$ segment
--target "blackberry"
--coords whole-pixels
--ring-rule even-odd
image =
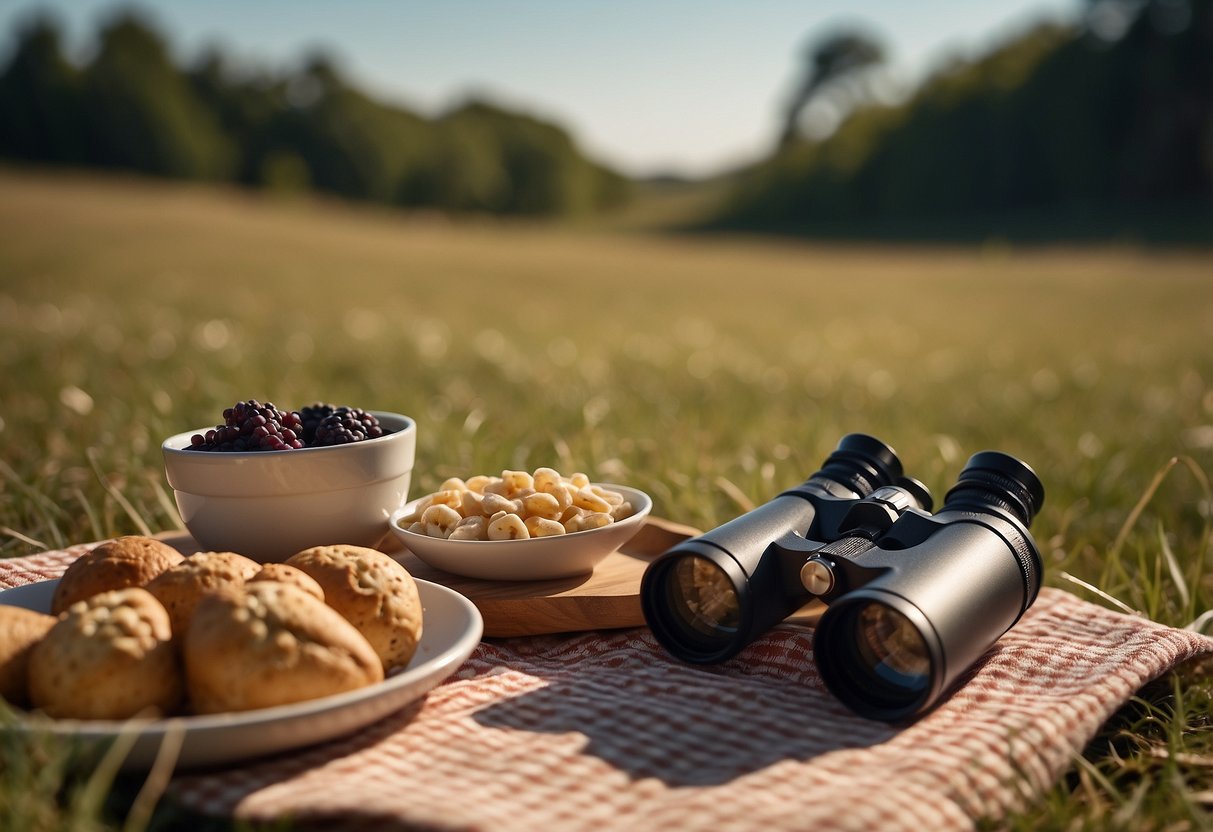
[[[299,413],[302,423],[302,439],[306,447],[314,444],[316,429],[325,418],[335,412],[338,408],[330,403],[317,402],[300,409]]]
[[[224,423],[203,434],[195,434],[191,439],[191,450],[225,452],[287,450],[303,448],[302,434],[303,426],[298,413],[280,411],[270,402],[263,404],[254,399],[237,403],[223,412]]]
[[[337,408],[323,418],[316,428],[311,446],[319,447],[345,444],[379,437],[388,433],[382,427],[375,416],[360,409],[342,406]]]

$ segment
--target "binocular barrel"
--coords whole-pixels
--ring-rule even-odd
[[[820,470],[802,485],[708,533],[679,544],[650,564],[641,583],[642,611],[656,638],[675,656],[695,664],[724,661],[815,596],[829,604],[814,633],[814,652],[824,684],[845,704],[869,719],[897,720],[927,710],[1033,603],[1040,584],[1041,560],[1027,527],[1045,498],[1042,485],[1030,467],[1014,458],[991,450],[972,456],[938,514],[930,515],[929,494],[901,476],[901,465],[892,449],[871,437],[855,434],[845,437]]]
[[[703,535],[681,543],[652,563],[643,577],[640,596],[645,617],[658,640],[674,655],[690,663],[710,664],[726,660],[805,603],[806,594],[801,586],[786,584],[779,561],[767,555],[773,539],[790,530],[808,535],[816,526],[819,507],[855,500],[882,486],[892,485],[902,473],[902,466],[893,449],[879,440],[863,434],[847,434],[817,473],[800,486]]]

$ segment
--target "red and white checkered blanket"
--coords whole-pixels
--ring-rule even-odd
[[[643,629],[484,642],[456,674],[418,703],[344,740],[218,772],[178,776],[169,790],[172,797],[194,811],[257,821],[287,816],[302,825],[505,830],[660,829],[675,830],[965,829],[1028,804],[1056,781],[1107,718],[1141,686],[1186,659],[1213,652],[1213,639],[1106,610],[1054,589],[1044,589],[1035,605],[942,705],[911,725],[891,726],[854,717],[826,692],[813,665],[810,629],[784,625],[721,666],[705,669],[674,662]],[[81,549],[0,562],[0,587],[56,576]]]

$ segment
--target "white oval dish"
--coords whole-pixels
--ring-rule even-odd
[[[206,428],[173,435],[162,443],[166,474],[185,526],[204,549],[237,552],[259,561],[281,561],[310,546],[342,543],[374,547],[387,533],[388,516],[407,499],[416,448],[416,422],[400,414],[372,411],[390,435],[339,446],[263,452],[205,452],[190,450],[191,437]]]
[[[601,487],[621,493],[636,509],[630,517],[593,530],[544,537],[501,541],[447,540],[409,532],[401,520],[411,514],[418,500],[412,501],[392,514],[389,524],[403,544],[424,563],[452,574],[488,580],[545,580],[569,577],[591,572],[601,560],[624,544],[639,531],[652,507],[652,499],[644,492],[625,486],[598,482]]]
[[[149,769],[166,737],[179,732],[182,737],[178,768],[193,768],[230,763],[303,747],[344,736],[392,714],[424,695],[455,671],[479,643],[484,626],[479,612],[469,600],[451,589],[422,580],[416,582],[424,612],[422,637],[411,663],[379,684],[319,699],[251,711],[126,722],[94,720],[54,720],[34,714],[19,719],[0,730],[46,733],[88,741],[112,742],[121,735],[133,733],[134,742],[122,765],[133,770]],[[48,613],[57,579],[0,591],[0,603]]]

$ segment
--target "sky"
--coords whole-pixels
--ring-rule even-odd
[[[951,56],[975,55],[1037,21],[1076,19],[1081,0],[1005,0],[996,4],[963,0],[854,0],[848,3],[811,0],[623,0],[415,1],[224,0],[118,4],[104,0],[0,0],[0,53],[7,53],[16,24],[37,10],[49,10],[63,23],[70,47],[85,52],[98,24],[122,7],[144,10],[183,62],[215,44],[237,58],[270,68],[287,69],[318,48],[336,57],[345,74],[371,94],[432,116],[476,95],[562,125],[592,157],[637,177],[661,174],[704,176],[762,157],[776,142],[783,107],[796,83],[805,46],[815,37],[842,26],[862,26],[884,43],[894,75],[907,88]]]

